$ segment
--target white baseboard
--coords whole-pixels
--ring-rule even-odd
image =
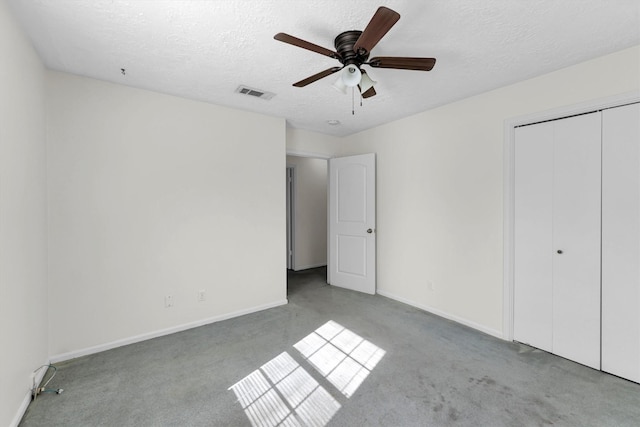
[[[377,290],[377,294],[412,306],[436,315],[452,321],[456,322],[492,336],[502,339],[505,339],[503,335],[502,331],[496,330],[466,319],[450,314],[429,306],[421,304],[415,302],[382,290]]]
[[[50,357],[51,363],[55,363],[72,359],[83,356],[97,353],[119,347],[178,332],[233,318],[257,312],[287,304],[288,300],[285,299],[267,304],[233,312],[176,326],[131,337],[114,341],[107,343],[86,348],[52,356]]]
[[[298,271],[315,268],[322,267],[326,267],[327,265],[327,263],[325,261],[324,263],[314,264],[309,265],[297,266],[294,269],[294,271]]]
[[[12,427],[17,427],[21,421],[28,407],[32,400],[32,390],[33,389],[29,388],[25,395],[21,404],[16,414],[8,426]],[[35,383],[40,384],[46,373],[48,369],[41,369],[37,374],[35,378]],[[48,365],[51,363],[47,361],[40,366]]]

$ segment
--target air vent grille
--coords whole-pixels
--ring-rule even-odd
[[[258,98],[266,100],[270,100],[276,94],[272,93],[242,85],[237,88],[235,92],[241,94]]]

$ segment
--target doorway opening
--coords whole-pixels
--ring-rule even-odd
[[[328,159],[322,158],[287,155],[286,162],[286,235],[287,246],[286,250],[287,268],[287,294],[291,293],[290,280],[293,275],[302,275],[313,272],[316,276],[321,268],[326,283],[327,249],[328,234],[327,229],[328,173]]]

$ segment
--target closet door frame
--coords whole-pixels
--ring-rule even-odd
[[[549,110],[506,119],[504,123],[503,167],[504,185],[503,189],[504,211],[504,225],[503,234],[504,238],[503,283],[503,339],[513,342],[514,308],[514,247],[515,221],[514,214],[515,192],[515,158],[514,154],[515,132],[516,127],[587,113],[620,106],[640,101],[640,91],[633,91],[614,96]]]

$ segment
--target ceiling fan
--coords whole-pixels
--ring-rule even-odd
[[[358,86],[363,98],[368,98],[377,94],[374,88],[375,83],[361,67],[365,65],[375,68],[384,68],[429,71],[435,66],[436,58],[396,57],[374,57],[369,59],[370,52],[388,31],[393,27],[400,17],[398,13],[386,7],[382,6],[377,10],[364,31],[352,30],[343,32],[336,37],[334,43],[336,52],[284,33],[275,34],[274,39],[336,59],[342,64],[320,72],[293,84],[296,87],[302,87],[335,73],[341,70],[341,76],[333,86],[345,93],[347,88]]]

